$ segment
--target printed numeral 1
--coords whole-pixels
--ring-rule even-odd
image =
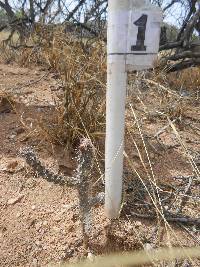
[[[131,51],[146,51],[146,46],[144,45],[145,37],[146,28],[147,20],[148,16],[144,14],[138,19],[138,20],[133,23],[137,26],[138,26],[138,30],[137,37],[136,45],[132,45],[131,47]]]

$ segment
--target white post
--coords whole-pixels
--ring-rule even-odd
[[[125,107],[126,91],[127,74],[125,70],[125,61],[119,55],[119,59],[113,63],[108,63],[107,86],[106,123],[106,129],[107,133],[106,138],[106,146],[105,169],[105,208],[106,214],[108,218],[114,218],[118,217],[121,204],[122,181],[123,165],[124,136]]]
[[[119,10],[121,10],[121,0],[109,0],[108,31],[108,51],[107,74],[106,118],[106,137],[105,160],[105,211],[108,218],[116,218],[119,214],[121,204],[122,184],[123,162],[124,138],[125,107],[126,91],[127,75],[125,61],[125,55],[119,55],[115,53],[113,55],[108,53],[114,51],[117,44],[116,42],[124,42],[124,40],[119,40],[120,32],[123,28],[122,26],[117,28],[117,24],[122,23],[122,21],[115,21],[121,18],[117,15]]]
[[[162,20],[162,14],[161,9],[150,4],[149,0],[108,0],[108,24],[107,51],[108,55],[107,70],[106,122],[106,136],[105,159],[105,212],[108,218],[118,218],[121,205],[122,184],[123,164],[124,136],[125,112],[126,89],[127,79],[127,71],[147,69],[152,67],[157,55],[159,44],[160,24]]]

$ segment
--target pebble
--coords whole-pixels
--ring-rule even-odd
[[[11,135],[7,138],[12,139],[13,139],[17,136],[14,134]]]
[[[149,251],[153,249],[153,246],[149,243],[145,243],[144,246],[144,250]]]
[[[57,233],[61,230],[59,228],[54,226],[53,229],[53,231],[57,232]]]
[[[45,220],[43,223],[44,226],[47,226],[48,224],[47,220],[46,222]]]
[[[33,259],[31,265],[31,267],[38,267],[38,260],[37,259]]]
[[[60,215],[56,215],[54,218],[54,221],[58,222],[61,221],[62,217]]]
[[[21,134],[21,133],[25,132],[25,129],[21,127],[19,129],[18,127],[15,131],[17,135]]]
[[[18,218],[22,215],[19,213],[18,213],[16,214],[16,218]]]
[[[65,210],[69,210],[72,206],[72,205],[67,204],[69,205],[65,204],[62,206]]]
[[[95,255],[90,252],[88,252],[87,259],[92,262],[94,262],[95,256]]]
[[[138,227],[142,226],[142,223],[139,221],[135,221],[135,226]]]

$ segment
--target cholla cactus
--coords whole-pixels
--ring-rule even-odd
[[[49,170],[45,168],[35,154],[33,150],[29,148],[23,149],[21,154],[25,159],[27,164],[32,167],[35,172],[40,176],[49,182],[54,182],[52,183],[68,186],[72,186],[78,189],[79,201],[80,212],[82,224],[83,238],[84,245],[87,249],[88,245],[89,234],[91,229],[91,218],[90,213],[91,207],[97,204],[101,204],[104,200],[104,193],[99,193],[95,198],[91,198],[89,193],[90,187],[90,182],[92,173],[93,163],[93,145],[89,139],[84,138],[81,141],[79,146],[77,150],[77,157],[76,157],[78,165],[75,173],[76,173],[75,177],[71,177],[55,174]]]

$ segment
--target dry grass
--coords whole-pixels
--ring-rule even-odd
[[[66,35],[61,29],[51,30],[44,28],[37,28],[35,33],[27,42],[34,44],[32,48],[23,48],[18,51],[18,61],[21,65],[36,64],[41,64],[57,73],[58,77],[62,80],[62,84],[64,93],[62,97],[61,103],[57,103],[57,107],[54,116],[49,120],[44,120],[39,123],[41,131],[45,136],[49,135],[50,142],[58,142],[67,145],[68,148],[72,148],[80,138],[84,136],[91,139],[97,148],[102,142],[102,138],[105,132],[105,100],[106,78],[106,51],[105,46],[100,40],[77,40],[75,36]]]
[[[180,246],[185,245],[166,219],[166,207],[171,207],[167,211],[174,212],[184,196],[179,193],[184,191],[185,183],[178,187],[176,181],[172,184],[165,181],[163,177],[170,176],[174,170],[170,160],[164,156],[172,149],[174,144],[180,147],[179,151],[171,150],[183,159],[193,172],[195,176],[199,176],[199,171],[190,152],[188,152],[184,137],[179,132],[186,129],[189,122],[190,127],[187,133],[193,133],[192,125],[199,127],[196,121],[192,119],[188,121],[188,112],[192,110],[193,117],[199,100],[198,95],[200,84],[199,76],[200,72],[199,68],[192,68],[178,73],[166,74],[162,72],[155,72],[130,75],[127,106],[126,125],[126,138],[125,169],[130,175],[125,178],[126,188],[133,182],[135,192],[132,196],[128,196],[127,205],[129,209],[146,214],[150,212],[155,215],[158,236],[154,245],[159,246],[161,242],[160,231],[164,225],[166,236],[165,245],[172,246],[174,242]],[[89,137],[99,152],[98,156],[102,156],[104,152],[105,116],[106,63],[106,49],[100,40],[79,40],[73,36],[67,36],[60,30],[50,32],[46,29],[38,29],[30,42],[34,43],[34,48],[24,48],[17,51],[17,58],[22,65],[35,64],[41,64],[54,71],[62,81],[63,91],[61,102],[57,104],[54,115],[48,118],[43,118],[38,122],[37,134],[53,143],[59,143],[72,149],[82,137]],[[191,201],[187,202],[186,212],[195,204],[196,191],[194,187],[191,194]],[[162,166],[163,170],[155,170],[153,166],[159,165],[160,157],[163,162]],[[160,133],[164,134],[165,139],[160,138]],[[137,200],[139,193],[142,197]],[[171,143],[167,143],[167,136]],[[186,95],[181,94],[185,91]],[[197,130],[199,135],[199,128]]]
[[[63,114],[62,119],[63,123],[68,134],[68,139],[69,143],[73,143],[79,137],[87,136],[93,140],[97,140],[104,132],[105,100],[105,89],[106,73],[105,50],[103,45],[100,41],[90,44],[79,41],[74,41],[70,38],[66,40],[59,35],[53,37],[52,49],[45,47],[44,52],[45,58],[49,65],[59,73],[63,80],[64,92]]]

